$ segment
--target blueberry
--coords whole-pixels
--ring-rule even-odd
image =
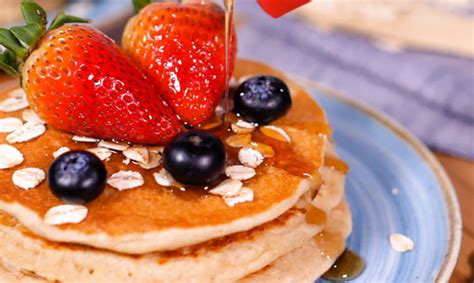
[[[234,94],[234,112],[247,121],[262,124],[267,124],[285,115],[291,107],[292,102],[289,90],[286,84],[278,78],[271,76],[264,76],[263,75],[249,78],[240,85],[236,90]]]
[[[48,181],[50,189],[55,196],[66,202],[78,203],[80,204],[92,201],[98,197],[103,191],[105,187],[107,178],[107,171],[102,161],[92,153],[85,151],[70,151],[59,156],[50,166],[48,172]]]
[[[163,161],[165,169],[169,172],[174,179],[181,183],[194,186],[203,186],[210,185],[219,178],[224,171],[227,157],[224,144],[218,137],[211,133],[197,130],[191,130],[175,137],[165,148],[163,154]]]

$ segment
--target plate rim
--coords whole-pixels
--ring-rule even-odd
[[[460,251],[462,238],[462,220],[460,207],[455,189],[448,175],[440,163],[431,151],[413,134],[401,124],[399,122],[369,105],[348,96],[338,91],[322,85],[316,82],[296,76],[296,81],[310,90],[315,90],[320,94],[336,99],[340,102],[350,106],[376,120],[409,145],[415,151],[431,170],[435,176],[439,185],[443,191],[444,199],[448,210],[449,228],[450,226],[448,247],[443,263],[435,280],[437,282],[448,282],[452,275],[456,266]]]

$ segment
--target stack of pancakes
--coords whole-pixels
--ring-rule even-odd
[[[27,192],[14,186],[10,179],[14,169],[0,170],[0,282],[60,281],[65,282],[266,282],[281,281],[312,282],[330,267],[345,248],[345,241],[352,228],[350,210],[344,198],[344,186],[345,172],[333,162],[325,164],[325,160],[338,160],[332,145],[324,112],[304,90],[273,69],[258,63],[240,60],[234,73],[237,79],[260,74],[279,76],[289,85],[293,98],[293,106],[289,113],[275,123],[290,136],[293,155],[280,156],[279,162],[257,169],[257,175],[246,185],[253,189],[255,196],[253,201],[228,207],[220,197],[190,190],[183,192],[161,187],[153,181],[152,173],[140,168],[146,182],[141,188],[119,192],[109,187],[97,200],[86,205],[90,213],[82,223],[52,226],[45,223],[43,217],[48,209],[62,203],[50,193],[47,182]],[[72,149],[83,149],[84,145],[72,143],[70,135],[49,128],[46,134],[35,140],[18,146],[26,161],[18,167],[36,167],[45,170],[54,158],[50,155],[59,147],[66,146]],[[125,165],[117,156],[105,163],[109,172],[137,165]],[[310,163],[313,171],[295,175],[300,160]],[[0,112],[0,118],[12,116]],[[0,144],[4,142],[5,136],[0,136]]]

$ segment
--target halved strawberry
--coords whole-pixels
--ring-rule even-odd
[[[225,90],[226,83],[225,66],[225,16],[223,10],[215,4],[206,2],[181,4],[177,3],[155,3],[147,5],[134,17],[128,23],[123,36],[123,48],[157,85],[168,103],[175,111],[184,123],[193,126],[201,125],[212,116],[215,108],[220,101]],[[236,53],[236,45],[235,32],[231,36],[230,53],[230,69],[227,77],[230,78]],[[145,4],[150,1],[144,0],[138,2]]]
[[[60,14],[46,31],[45,12],[38,5],[32,6],[32,2],[22,2],[22,8],[27,24],[24,28],[24,34],[17,32],[13,29],[0,31],[6,36],[0,38],[0,43],[6,47],[3,58],[12,58],[12,54],[16,54],[16,59],[2,61],[8,71],[13,74],[19,74],[19,69],[22,68],[22,85],[33,108],[48,124],[59,129],[79,135],[149,144],[162,143],[169,140],[182,130],[182,126],[173,112],[162,99],[157,88],[148,80],[146,76],[120,48],[104,34],[90,27],[74,25],[62,26],[67,22],[84,20]],[[23,47],[20,41],[25,42],[24,37],[34,33],[28,49]],[[36,14],[45,15],[30,24],[28,16]],[[30,28],[35,28],[36,33],[31,32]],[[21,62],[19,65],[12,62]]]

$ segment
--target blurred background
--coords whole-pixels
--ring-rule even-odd
[[[235,7],[239,49],[239,56],[267,62],[291,75],[316,82],[323,87],[356,99],[385,113],[402,124],[417,136],[434,151],[447,170],[458,192],[464,215],[474,215],[473,205],[466,203],[473,199],[474,187],[474,103],[474,0],[322,0],[314,1],[283,17],[275,20],[263,12],[254,0],[236,0]],[[124,25],[132,13],[131,0],[37,0],[53,15],[60,10],[76,15],[92,19],[94,25],[111,36],[119,42]],[[457,282],[472,282],[474,265],[474,232],[472,227],[463,227],[470,236],[463,239],[463,250],[458,268],[452,279]],[[20,0],[0,0],[0,26],[16,25],[21,19],[18,7]]]

